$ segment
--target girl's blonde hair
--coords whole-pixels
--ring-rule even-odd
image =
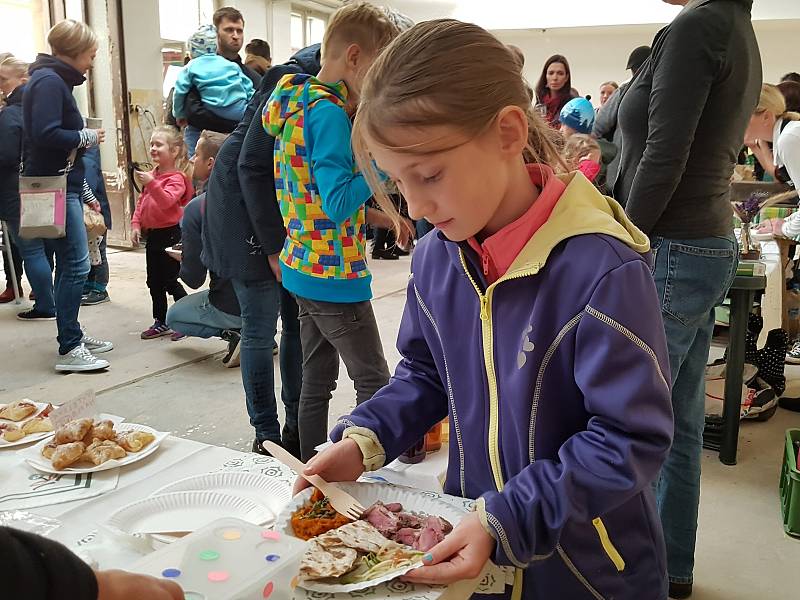
[[[151,138],[156,135],[163,136],[171,149],[177,148],[178,152],[175,161],[175,165],[178,170],[191,177],[191,172],[192,168],[188,158],[188,151],[183,137],[181,133],[176,127],[169,125],[163,125],[155,128],[151,134]]]
[[[375,195],[377,202],[399,227],[400,217],[389,198],[367,150],[366,139],[395,151],[422,155],[447,149],[430,147],[438,140],[431,140],[407,147],[398,147],[390,140],[390,132],[397,128],[420,128],[442,125],[456,127],[471,140],[488,130],[501,110],[508,106],[518,106],[526,112],[529,129],[528,146],[524,155],[526,162],[539,162],[555,166],[562,163],[554,142],[557,134],[534,112],[527,86],[514,53],[494,36],[479,26],[449,19],[422,22],[399,35],[379,56],[366,76],[352,135],[353,146],[357,161]]]
[[[570,171],[577,169],[579,159],[593,151],[600,152],[600,147],[597,141],[589,135],[583,134],[572,134],[566,141],[562,154],[565,163]]]
[[[754,112],[756,114],[760,114],[768,112],[775,116],[776,119],[780,119],[792,121],[800,121],[800,113],[787,111],[786,99],[777,86],[770,84],[763,84],[759,102]]]
[[[70,58],[74,58],[98,45],[98,38],[94,31],[85,23],[69,19],[61,21],[51,28],[47,36],[47,41],[51,48],[54,55],[62,55]]]
[[[15,76],[21,78],[27,76],[29,67],[29,63],[17,58],[12,55],[0,60],[0,67],[4,67],[9,69],[13,72]]]

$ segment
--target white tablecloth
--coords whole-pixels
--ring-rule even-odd
[[[156,490],[171,482],[194,475],[222,470],[256,472],[270,476],[291,485],[295,479],[295,473],[271,457],[250,453],[245,453],[170,436],[153,455],[133,465],[120,469],[116,489],[95,497],[28,509],[33,516],[52,519],[61,524],[47,536],[66,545],[95,567],[100,569],[125,568],[139,560],[149,550],[124,543],[100,525],[113,513],[124,505],[146,497]],[[415,484],[419,488],[438,495],[442,500],[467,510],[472,507],[472,500],[442,495],[438,474],[446,464],[446,445],[442,450],[419,465],[404,465],[397,463],[369,475],[373,478],[401,485]],[[13,451],[0,453],[0,479],[35,474],[32,468],[23,462]],[[414,585],[397,583],[389,597],[399,599],[424,596],[414,592]],[[509,580],[508,573],[491,565],[491,572],[484,578],[484,582]],[[451,586],[441,600],[468,597],[461,586]],[[298,587],[295,594],[296,600],[304,600],[311,596]]]

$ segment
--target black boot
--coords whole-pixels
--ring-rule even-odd
[[[690,597],[692,593],[692,583],[681,583],[669,582],[669,599],[680,600],[685,599]]]

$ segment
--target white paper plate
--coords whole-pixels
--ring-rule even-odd
[[[51,461],[42,456],[41,450],[48,442],[46,438],[34,446],[19,451],[19,455],[31,466],[36,469],[47,473],[60,474],[90,473],[103,471],[132,464],[145,458],[156,451],[162,441],[169,436],[169,432],[159,432],[147,426],[133,423],[115,424],[115,430],[119,433],[127,431],[141,431],[150,433],[155,436],[155,440],[139,452],[129,452],[125,458],[117,460],[110,460],[97,466],[90,463],[79,462],[75,464],[85,466],[71,466],[61,470],[56,470],[52,465]]]
[[[424,513],[431,516],[439,516],[447,520],[455,527],[466,513],[423,491],[387,484],[355,482],[351,483],[338,483],[339,487],[357,499],[363,506],[368,507],[378,501],[385,503],[401,503],[404,511]],[[370,581],[351,584],[332,584],[315,581],[302,581],[297,584],[306,590],[322,593],[349,593],[383,584],[399,577],[422,564],[420,560],[418,564],[391,572]],[[310,487],[294,497],[287,507],[278,516],[275,529],[293,537],[294,533],[291,524],[291,515],[308,501],[312,492]]]
[[[9,442],[3,439],[1,434],[0,437],[0,449],[24,445],[38,441],[51,436],[54,432],[42,432],[38,433],[30,434],[14,442]],[[37,408],[36,412],[29,417],[18,422],[0,418],[0,422],[5,423],[10,423],[20,427],[28,421],[34,418],[48,406],[49,403],[33,402]],[[4,407],[8,404],[2,404],[0,408]]]
[[[249,499],[213,491],[185,491],[158,495],[136,501],[120,508],[111,515],[104,525],[127,534],[161,531],[195,531],[222,517],[236,517],[256,525],[262,525],[273,517],[271,511]],[[163,541],[175,541],[167,536],[153,535],[156,539],[167,538]]]
[[[192,476],[169,484],[154,492],[153,496],[169,493],[187,491],[213,491],[246,498],[262,506],[270,512],[271,516],[269,520],[262,525],[271,526],[274,522],[275,518],[288,504],[291,500],[291,487],[287,484],[268,476],[258,473],[221,471]]]

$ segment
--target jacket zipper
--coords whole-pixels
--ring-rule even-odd
[[[491,296],[492,286],[488,286],[486,294],[482,293],[477,283],[468,269],[463,252],[459,251],[459,255],[464,269],[479,298],[484,360],[484,364],[487,376],[489,396],[489,417],[488,448],[490,465],[497,491],[502,491],[504,484],[499,448],[499,402],[494,363],[493,348],[493,335],[491,313]]]
[[[460,427],[452,390],[452,386],[446,357],[444,351],[442,354],[445,370],[448,398],[453,419],[453,423],[455,431],[459,455],[459,473],[461,493],[463,497],[467,497],[465,482],[465,460]],[[439,330],[430,311],[424,302],[416,286],[414,286],[415,295],[418,303],[433,327],[439,339],[440,345],[444,347]]]
[[[616,568],[619,573],[623,572],[625,568],[625,562],[620,554],[610,539],[608,532],[601,518],[597,517],[592,522],[600,539],[601,544],[605,552]]]

